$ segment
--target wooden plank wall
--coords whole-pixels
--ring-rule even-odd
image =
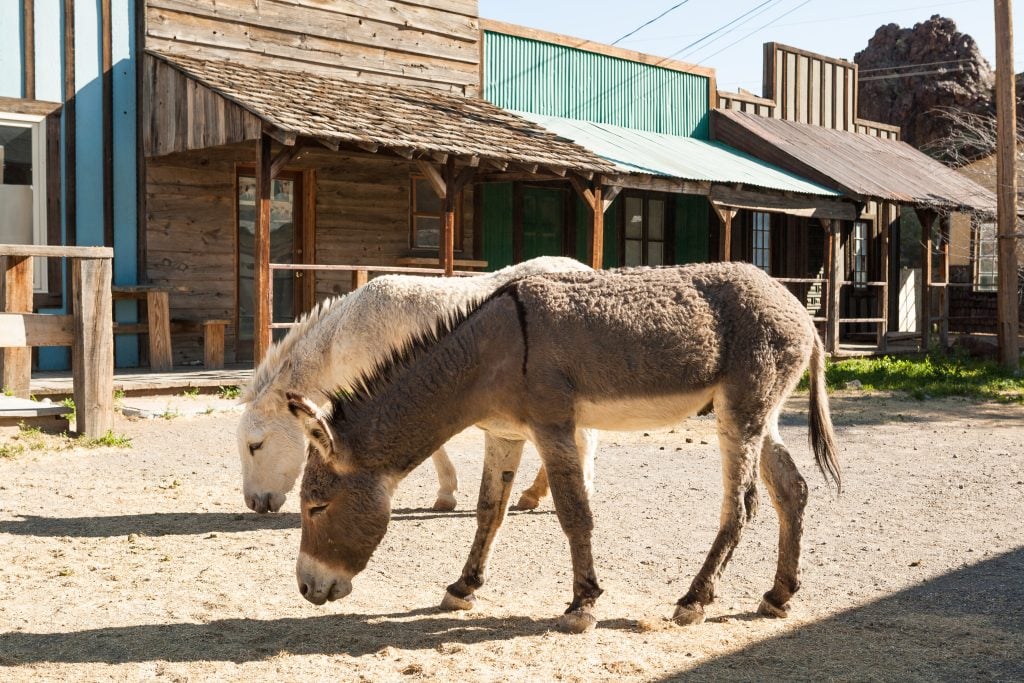
[[[234,321],[236,304],[236,167],[253,165],[256,154],[255,143],[244,143],[185,153],[177,153],[149,159],[146,168],[146,207],[147,271],[153,284],[184,288],[170,298],[171,317],[191,319],[227,318]],[[397,258],[409,255],[409,228],[410,177],[418,171],[412,161],[381,155],[308,150],[288,170],[316,169],[316,222],[314,253],[317,264],[394,265]],[[319,274],[316,278],[316,300],[350,291],[351,275],[346,274]],[[201,336],[174,335],[174,363],[203,359]],[[462,248],[470,255],[473,243],[472,192],[466,191],[463,198],[464,222]],[[235,329],[227,333],[225,361],[235,363]]]
[[[141,81],[143,108],[141,136],[143,149],[147,156],[156,156],[203,147],[211,147],[258,139],[262,130],[262,122],[257,116],[234,104],[183,74],[163,61],[145,54]]]
[[[774,117],[775,102],[743,91],[735,93],[718,91],[716,108],[736,110],[761,116]]]
[[[223,58],[238,62],[334,74],[371,82],[435,87],[472,96],[479,95],[480,37],[477,0],[376,0],[369,2],[338,0],[329,3],[319,0],[219,0],[215,3],[199,0],[146,0],[146,47],[162,52],[186,54],[202,58]]]

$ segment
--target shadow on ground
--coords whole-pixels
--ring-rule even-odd
[[[212,533],[223,533],[300,528],[300,519],[298,513],[279,513],[260,515],[249,513],[155,513],[131,515],[56,518],[28,515],[20,515],[19,519],[0,521],[0,532],[20,536],[100,538],[137,534],[155,537],[170,535],[188,535]]]
[[[733,680],[737,681],[782,680],[926,680],[931,681],[1024,680],[1024,547],[983,562],[951,572],[889,597],[788,632],[667,677],[665,681]]]

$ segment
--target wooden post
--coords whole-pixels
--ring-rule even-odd
[[[112,267],[110,258],[72,258],[69,265],[72,272],[73,343],[72,348],[72,367],[74,382],[74,398],[76,409],[76,432],[94,438],[101,437],[113,428],[113,344],[111,291]]]
[[[929,349],[931,338],[931,283],[933,278],[932,255],[932,229],[936,216],[935,210],[916,209],[922,231],[922,269],[920,301],[919,323],[921,334],[921,351],[926,353]]]
[[[822,222],[828,232],[827,240],[828,244],[828,277],[826,317],[826,351],[834,355],[838,353],[840,336],[840,281],[839,272],[842,261],[840,254],[840,231],[841,223],[837,220],[822,219]]]
[[[596,178],[592,190],[592,230],[590,250],[590,264],[592,268],[603,269],[604,210],[603,187],[600,178]]]
[[[454,246],[456,198],[457,194],[455,187],[455,163],[454,158],[449,158],[444,166],[444,182],[445,190],[443,198],[443,228],[441,244],[440,264],[444,271],[444,276],[452,276],[454,269]]]
[[[368,280],[368,270],[354,270],[351,275],[351,290],[353,291],[367,284]]]
[[[270,258],[270,230],[272,175],[271,138],[263,133],[258,144],[258,153],[256,169],[256,199],[254,249],[254,311],[253,354],[255,366],[261,362],[270,346],[271,329],[270,289],[272,285],[269,268]]]
[[[723,262],[731,261],[732,222],[738,211],[737,209],[728,207],[709,199],[712,208],[718,217],[720,224],[719,260]]]
[[[31,257],[7,255],[6,260],[6,268],[4,290],[4,311],[10,313],[32,313],[33,300],[33,262]],[[28,398],[30,394],[31,368],[31,348],[0,348],[0,358],[2,358],[2,390],[22,398]]]
[[[146,294],[150,365],[154,371],[165,372],[172,370],[172,353],[170,329],[169,296],[168,291],[151,291]]]
[[[1016,163],[1016,104],[1011,0],[995,0],[996,46],[997,172],[998,263],[997,332],[1001,365],[1015,371],[1019,366],[1019,354],[1018,266],[1015,247],[1017,190]]]
[[[939,268],[939,276],[944,286],[939,289],[939,340],[941,349],[944,353],[949,347],[949,324],[950,292],[949,283],[950,279],[949,260],[949,246],[951,226],[951,217],[947,215],[939,220],[939,253],[940,257]]]
[[[894,208],[892,204],[886,203],[878,203],[878,216],[880,223],[880,245],[879,272],[880,278],[883,283],[878,301],[879,317],[884,321],[879,324],[877,339],[877,351],[884,354],[887,350],[887,333],[889,329],[889,290],[890,284],[889,257],[891,226],[894,219]]]

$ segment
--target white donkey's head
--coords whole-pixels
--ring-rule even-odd
[[[292,490],[302,470],[306,447],[306,437],[302,426],[289,412],[284,394],[277,395],[277,391],[269,391],[247,404],[238,425],[237,438],[243,481],[243,493],[247,507],[259,513],[277,512],[284,503],[288,492]]]

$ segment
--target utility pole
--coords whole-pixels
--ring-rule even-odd
[[[1016,103],[1013,58],[1012,0],[995,0],[997,141],[998,261],[997,326],[1000,362],[1006,368],[1016,371],[1019,367],[1019,347],[1018,268],[1016,254],[1017,179],[1016,172]]]

